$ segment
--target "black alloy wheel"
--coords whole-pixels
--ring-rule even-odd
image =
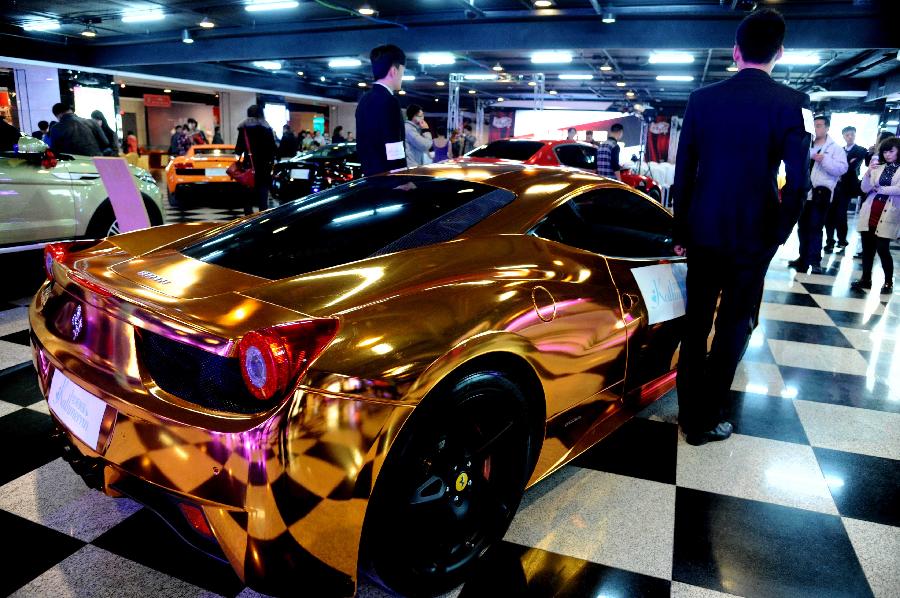
[[[430,595],[450,589],[462,582],[481,556],[505,534],[519,505],[531,468],[531,447],[529,401],[520,388],[498,372],[482,371],[463,375],[444,392],[417,408],[392,449],[380,476],[367,515],[364,537],[365,555],[374,577],[393,590],[409,596]]]

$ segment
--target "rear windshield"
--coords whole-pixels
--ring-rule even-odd
[[[528,160],[543,147],[544,143],[535,141],[518,141],[505,140],[493,142],[481,148],[474,150],[466,155],[471,157],[494,158],[522,161]]]
[[[356,150],[356,143],[352,144],[339,144],[326,146],[310,152],[302,152],[296,157],[300,159],[319,158],[337,158],[351,156]]]
[[[377,255],[451,240],[516,198],[513,193],[483,184],[460,180],[417,176],[379,176],[362,179],[285,204],[183,250],[184,255],[205,262],[269,279],[279,279],[331,267]]]
[[[193,151],[194,155],[210,156],[229,155],[229,156],[234,154],[234,148],[197,148],[195,147]]]

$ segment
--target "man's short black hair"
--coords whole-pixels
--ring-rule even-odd
[[[819,114],[814,116],[814,120],[823,120],[826,127],[830,127],[830,119],[827,115],[821,114]]]
[[[38,122],[38,129],[43,131],[48,129],[49,127],[49,122],[44,120],[42,120]]]
[[[573,132],[577,133],[577,129],[573,127],[571,127],[567,129],[567,134],[569,133],[573,133]]]
[[[842,135],[847,133],[848,132],[852,131],[852,132],[856,133],[856,128],[852,126],[847,126],[842,129]]]
[[[259,118],[261,113],[260,105],[256,104],[253,104],[248,107],[247,112],[247,117],[254,118]],[[191,122],[190,118],[187,122]]]
[[[472,128],[471,124],[467,124],[464,126],[464,130],[470,132],[472,132]]]
[[[379,80],[385,78],[393,65],[398,67],[406,64],[406,56],[402,49],[395,45],[389,44],[376,47],[370,52],[370,60],[374,79]]]
[[[175,130],[181,130],[183,128],[182,125],[179,124],[174,126]]]
[[[406,110],[407,119],[410,120],[418,114],[418,113],[423,111],[422,105],[414,104],[410,104]]]
[[[69,105],[60,102],[53,105],[51,111],[57,118],[62,114],[72,109]]]
[[[614,132],[624,131],[624,127],[623,125],[619,123],[614,123],[610,128],[610,132],[616,133]]]
[[[199,124],[198,123],[194,118],[188,118],[187,120],[188,124],[192,123],[195,125]]]
[[[895,136],[891,136],[881,142],[878,147],[879,163],[882,164],[886,164],[886,162],[884,154],[892,149],[896,148],[900,153],[900,138]]]
[[[771,9],[762,9],[753,12],[743,19],[736,30],[736,43],[739,48],[744,61],[756,64],[766,64],[772,61],[783,44],[786,26],[784,19],[778,11]]]

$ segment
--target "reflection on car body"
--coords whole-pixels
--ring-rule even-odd
[[[30,306],[33,351],[40,386],[70,448],[68,458],[89,483],[113,496],[128,495],[152,507],[194,546],[230,563],[242,580],[263,591],[285,591],[301,581],[311,595],[352,595],[360,570],[395,591],[412,594],[442,591],[463,579],[484,551],[503,536],[525,490],[586,450],[673,386],[679,319],[672,316],[653,325],[632,270],[673,262],[670,214],[622,183],[568,169],[502,164],[443,163],[361,179],[232,223],[184,223],[118,236],[89,247],[58,247],[48,261],[48,280]],[[80,396],[95,419],[82,426],[57,405],[65,392]],[[72,315],[82,308],[84,327],[73,341]],[[73,385],[88,395],[65,391]]]

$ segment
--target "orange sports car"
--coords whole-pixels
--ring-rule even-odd
[[[435,164],[351,182],[230,223],[181,223],[119,235],[97,242],[50,245],[46,253],[47,280],[30,304],[31,343],[40,385],[59,428],[66,458],[88,483],[112,496],[130,496],[156,511],[192,545],[231,564],[243,581],[264,592],[352,595],[360,573],[403,595],[439,592],[460,583],[483,553],[502,538],[526,489],[591,447],[673,386],[683,299],[684,260],[673,256],[671,214],[622,183],[575,170],[514,164],[474,165]]]
[[[178,206],[189,200],[194,194],[201,191],[205,193],[226,191],[238,193],[241,189],[225,172],[237,159],[234,153],[235,145],[207,144],[191,146],[184,156],[175,156],[165,168],[169,201],[171,206]]]

